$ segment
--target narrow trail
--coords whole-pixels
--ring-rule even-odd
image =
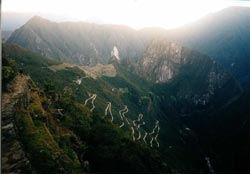
[[[30,162],[27,158],[17,137],[17,133],[15,127],[14,114],[14,107],[17,102],[18,102],[19,98],[26,94],[28,95],[28,82],[30,78],[26,76],[17,76],[13,81],[11,85],[12,92],[4,93],[2,93],[2,103],[1,107],[2,111],[2,123],[1,121],[2,130],[1,128],[2,134],[1,138],[2,144],[2,172],[3,174],[12,173],[19,174],[23,173],[22,169],[27,168],[31,171]],[[25,102],[25,96],[24,98],[24,103],[28,104],[28,98]]]
[[[12,85],[11,86],[13,92],[3,93],[2,96],[2,104],[1,109],[2,107],[2,112],[3,112],[9,109],[9,107],[12,107],[13,109],[13,101],[16,101],[21,94],[26,90],[27,90],[28,86],[27,85],[28,81],[30,78],[26,76],[17,76],[14,80]]]
[[[89,100],[91,100],[92,108],[90,109],[91,113],[95,108],[94,102],[97,96],[98,95],[94,94],[92,96],[86,99],[84,105],[86,106]]]

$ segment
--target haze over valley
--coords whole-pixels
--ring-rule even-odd
[[[142,22],[137,26],[117,24],[112,17],[113,24],[102,21],[79,21],[68,15],[67,20],[39,15],[21,15],[16,7],[17,14],[6,13],[3,22],[2,41],[2,173],[31,173],[104,174],[109,173],[134,174],[243,174],[250,173],[249,163],[250,159],[250,38],[250,7],[222,5],[218,2],[216,8],[207,2],[208,11],[194,9],[194,13],[200,17],[184,18],[182,22],[174,22],[171,26],[158,22],[163,25],[151,27]],[[131,14],[134,14],[134,8],[140,4],[146,9],[142,1],[129,1],[117,16],[121,17],[125,9],[131,6]],[[164,2],[160,1],[154,7],[158,7]],[[152,18],[157,19],[158,12]],[[103,14],[101,10],[95,14]],[[6,9],[10,8],[6,2]],[[121,22],[128,20],[121,18]],[[175,7],[175,3],[169,5]],[[79,12],[75,6],[75,12]]]

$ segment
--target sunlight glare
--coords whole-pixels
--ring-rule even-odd
[[[52,14],[70,17],[77,21],[91,21],[95,20],[100,23],[119,24],[125,24],[137,29],[145,27],[155,27],[174,28],[196,20],[209,13],[212,13],[231,5],[233,1],[217,0],[146,0],[69,0],[45,0],[41,1],[35,0],[9,0],[3,2],[2,11],[22,12],[23,13],[32,12]]]

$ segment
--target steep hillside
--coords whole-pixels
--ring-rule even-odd
[[[167,36],[169,40],[172,40],[193,49],[197,50],[206,54],[213,58],[223,66],[237,78],[245,88],[250,86],[250,68],[249,70],[250,62],[250,19],[250,7],[231,7],[210,15],[205,17],[198,21],[183,27],[167,32]]]
[[[6,30],[2,30],[1,35],[2,33],[2,42],[6,42],[11,35],[13,31]]]
[[[100,25],[91,23],[79,22],[66,22],[58,23],[47,20],[37,16],[35,16],[24,25],[15,31],[7,41],[9,43],[14,43],[39,53],[51,59],[63,61],[80,65],[94,65],[97,63],[107,63],[109,59],[114,46],[118,48],[119,53],[121,58],[130,58],[132,59],[140,57],[144,48],[144,43],[136,31],[126,26],[110,25]]]
[[[188,131],[187,123],[182,122],[182,118],[191,119],[196,112],[205,114],[209,111],[214,111],[227,106],[228,102],[240,93],[240,89],[236,82],[222,69],[218,70],[219,66],[209,58],[198,53],[163,40],[154,40],[143,55],[145,60],[153,55],[152,60],[157,62],[154,69],[159,69],[157,65],[164,65],[164,61],[177,64],[176,72],[171,78],[159,83],[155,83],[159,76],[152,71],[153,75],[146,80],[131,71],[131,67],[116,60],[111,64],[88,67],[52,61],[16,45],[3,45],[3,56],[14,59],[18,69],[31,76],[32,80],[37,84],[32,95],[36,103],[31,105],[29,110],[20,109],[27,120],[20,123],[30,125],[31,116],[35,127],[29,129],[40,129],[42,133],[34,136],[40,142],[39,136],[49,135],[47,129],[53,137],[57,137],[57,128],[73,132],[72,136],[76,136],[83,145],[88,147],[86,153],[84,149],[79,151],[71,143],[67,143],[67,147],[60,143],[60,138],[53,138],[66,155],[77,153],[78,158],[70,156],[72,160],[78,160],[81,166],[84,165],[79,156],[84,151],[85,156],[84,161],[88,161],[91,167],[91,171],[98,171],[105,173],[123,171],[128,174],[135,170],[139,173],[159,173],[163,172],[172,173],[196,173],[200,171],[207,172],[207,166],[205,158],[204,149],[197,136],[203,134]],[[39,168],[58,170],[60,165],[52,163],[50,167],[41,166],[38,161],[34,165]],[[27,144],[25,148],[39,150],[32,144]],[[215,78],[210,79],[211,73],[216,77],[221,77],[219,84]],[[211,87],[215,94],[209,94],[209,101],[206,95]],[[144,71],[140,67],[137,71],[147,73],[146,65]],[[186,64],[179,64],[182,59],[184,55]],[[31,139],[23,139],[24,142],[29,143]],[[176,48],[183,53],[177,55]],[[77,172],[79,166],[72,166]],[[22,137],[29,133],[23,131]],[[45,158],[53,159],[53,155]],[[32,156],[32,160],[38,157]]]
[[[250,171],[249,165],[250,157],[249,149],[250,145],[249,137],[250,127],[250,114],[249,110],[250,104],[250,94],[249,90],[244,92],[238,100],[234,101],[227,106],[220,110],[215,112],[204,114],[197,113],[190,118],[184,118],[180,121],[186,125],[195,132],[198,138],[203,149],[203,153],[206,154],[210,161],[214,171],[216,171],[216,173],[241,174],[249,173]]]
[[[2,96],[1,115],[1,139],[2,141],[1,146],[2,150],[1,159],[1,172],[5,174],[14,172],[20,174],[24,172],[29,173],[35,170],[31,168],[30,162],[25,153],[22,147],[22,145],[18,140],[17,132],[15,132],[15,124],[13,114],[15,111],[15,105],[18,101],[18,98],[23,95],[23,93],[27,92],[28,88],[28,84],[29,78],[25,76],[16,76],[9,85],[9,92],[3,92]]]
[[[195,111],[199,108],[202,110],[205,108],[217,108],[222,105],[233,99],[241,94],[241,89],[238,83],[219,65],[209,57],[200,53],[167,41],[164,39],[155,39],[148,46],[141,61],[140,68],[144,77],[148,80],[158,84],[154,86],[155,92],[161,96],[166,96],[162,98],[163,103],[175,103],[177,106],[176,110],[182,115],[186,115]]]
[[[211,57],[224,67],[246,88],[250,87],[249,80],[250,76],[249,70],[250,62],[249,58],[250,52],[249,34],[250,28],[249,22],[250,18],[250,10],[246,7],[231,7],[205,17],[198,21],[180,28],[172,30],[166,30],[159,28],[148,28],[137,31],[125,26],[111,25],[102,25],[79,22],[68,22],[58,23],[52,22],[37,16],[32,18],[24,25],[15,31],[12,36],[8,39],[7,43],[15,43],[39,53],[45,56],[53,59],[81,65],[95,65],[98,63],[108,63],[113,48],[117,47],[121,59],[137,60],[142,57],[144,51],[150,40],[156,36],[164,37],[168,40],[173,41],[192,49],[197,50]]]
[[[122,70],[116,72],[121,76],[117,78],[99,75],[96,79],[84,72],[92,72],[92,70],[82,69],[78,66],[66,66],[58,62],[53,62],[18,46],[10,46],[4,45],[3,50],[3,54],[8,60],[11,56],[16,62],[18,69],[22,70],[25,74],[29,74],[34,81],[29,83],[29,90],[16,102],[14,116],[16,122],[14,123],[20,142],[22,142],[24,150],[31,162],[32,167],[39,173],[79,173],[83,172],[112,173],[163,173],[170,172],[175,166],[167,166],[159,153],[156,143],[151,148],[150,143],[156,134],[147,137],[144,142],[143,138],[145,131],[152,131],[155,125],[155,117],[140,118],[147,123],[147,127],[136,128],[140,123],[138,120],[138,114],[144,110],[136,104],[144,92],[146,86],[139,91],[134,83],[136,79],[126,80]],[[142,136],[137,140],[139,131]],[[118,64],[112,65],[117,68]]]
[[[14,95],[13,101],[4,105],[4,116],[2,130],[5,140],[9,141],[8,136],[11,131],[15,133],[11,142],[15,144],[14,148],[5,143],[6,152],[3,159],[5,171],[12,171],[17,169],[12,165],[13,160],[25,162],[24,169],[28,171],[34,169],[41,173],[123,173],[157,173],[188,174],[199,173],[244,174],[249,172],[250,155],[249,150],[250,129],[249,124],[249,91],[247,90],[249,83],[250,34],[248,8],[230,8],[209,16],[198,22],[179,29],[168,31],[157,28],[152,28],[136,31],[126,26],[108,25],[100,25],[81,22],[68,22],[56,23],[36,16],[14,32],[3,47],[3,91]],[[28,80],[19,89],[26,89],[15,95],[10,86],[16,75]],[[11,117],[11,123],[5,120],[6,117]],[[239,81],[245,88],[243,94]],[[24,163],[18,163],[17,170]],[[10,151],[18,155],[10,155]],[[8,45],[14,43],[19,45]]]

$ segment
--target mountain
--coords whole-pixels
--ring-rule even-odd
[[[230,74],[225,71],[222,66],[221,66],[209,57],[200,53],[181,46],[175,43],[169,42],[164,39],[154,39],[147,47],[143,57],[140,62],[140,69],[143,71],[142,76],[148,80],[156,84],[155,86],[160,87],[155,89],[157,93],[167,97],[170,93],[175,99],[168,98],[162,98],[165,102],[170,103],[175,102],[179,108],[178,102],[186,102],[185,104],[187,108],[182,107],[183,111],[181,111],[183,115],[187,115],[189,111],[196,110],[192,107],[201,107],[208,106],[216,108],[232,98],[241,94],[241,90],[240,86],[236,80],[232,78]]]
[[[134,59],[139,57],[143,53],[144,43],[136,31],[126,26],[112,25],[100,25],[91,23],[79,22],[67,22],[55,23],[37,16],[35,16],[24,25],[13,33],[7,42],[10,43],[15,43],[39,53],[51,59],[63,61],[80,65],[88,65],[92,66],[98,63],[107,63],[110,58],[111,52],[115,46],[118,50],[121,58],[127,58]]]
[[[31,92],[28,106],[23,108],[21,103],[27,100],[23,98],[17,106],[21,112],[14,117],[20,121],[12,124],[17,125],[19,136],[28,138],[20,138],[24,146],[24,150],[27,154],[33,167],[44,172],[55,172],[59,170],[79,172],[79,165],[83,165],[85,160],[90,163],[91,171],[106,173],[122,171],[126,173],[180,173],[196,173],[200,171],[207,172],[206,158],[207,147],[194,140],[203,133],[197,131],[197,135],[189,131],[195,128],[191,123],[183,121],[183,117],[190,121],[196,113],[204,114],[203,118],[207,118],[207,113],[215,111],[222,107],[226,107],[228,101],[240,93],[240,88],[233,78],[222,69],[218,70],[216,64],[209,57],[163,40],[155,40],[147,47],[142,60],[146,60],[153,51],[155,60],[160,64],[164,61],[170,61],[173,57],[157,57],[161,55],[156,47],[160,46],[162,51],[167,50],[174,54],[177,48],[188,51],[182,54],[191,65],[180,65],[179,72],[166,82],[157,83],[148,79],[144,79],[143,73],[139,76],[122,62],[114,61],[110,64],[98,65],[91,67],[75,65],[53,61],[16,45],[3,45],[3,56],[8,59],[12,58],[16,64],[16,69],[22,70],[24,74],[28,74],[33,82],[28,85]],[[212,104],[203,102],[204,98],[203,94],[207,94],[209,85],[206,81],[214,82],[215,94],[210,96]],[[213,68],[215,77],[221,77],[221,82],[229,83],[227,85],[221,84],[221,94],[217,93],[217,80],[207,78]],[[146,123],[137,130],[133,124],[138,122],[138,114],[143,114],[142,120]],[[31,130],[40,130],[39,134],[30,136]],[[48,153],[44,157],[42,153],[33,153],[42,150]],[[189,84],[189,80],[184,80],[188,76],[195,80]],[[155,130],[159,129],[157,134],[147,135]],[[44,142],[39,137],[49,141],[49,147]],[[63,158],[54,164],[53,158]],[[82,162],[81,155],[84,151],[85,155]],[[49,162],[43,163],[39,159],[44,159]],[[28,132],[24,132],[22,127],[26,127]],[[134,141],[133,136],[140,139]],[[143,139],[147,132],[145,143]],[[71,165],[73,159],[75,165]],[[158,147],[156,135],[158,136]],[[226,92],[231,89],[231,93]],[[123,127],[119,128],[123,122]],[[113,116],[113,122],[110,121]],[[66,166],[62,167],[64,162]],[[200,71],[198,67],[202,67]]]
[[[239,80],[244,87],[249,87],[250,71],[249,67],[250,65],[250,23],[250,8],[246,7],[231,7],[218,12],[204,17],[198,21],[180,28],[169,31],[166,33],[168,39],[179,43],[185,46],[199,51],[208,55],[213,58],[230,72],[232,73],[237,80]]]
[[[186,118],[182,119],[182,123],[187,125],[191,129],[195,132],[197,136],[202,147],[203,151],[209,158],[212,168],[215,172],[213,173],[225,173],[234,174],[238,173],[243,174],[250,172],[249,165],[249,159],[250,155],[247,149],[249,149],[250,145],[249,136],[250,138],[250,122],[249,118],[250,114],[249,112],[250,102],[250,93],[247,89],[238,99],[233,101],[227,106],[215,112],[211,112],[206,114],[202,114],[198,113],[187,119]]]
[[[2,25],[1,28],[2,26],[2,31],[13,31],[20,27],[30,19],[34,14],[30,13],[23,13],[7,12],[2,12],[1,18],[2,22],[1,20]]]
[[[17,29],[23,25],[34,16],[37,15],[47,18],[54,21],[60,22],[64,21],[68,21],[75,20],[74,18],[68,16],[64,16],[56,14],[45,13],[39,12],[20,12],[4,11],[7,9],[3,9],[1,15],[1,27],[2,31],[13,31]]]
[[[30,51],[15,45],[3,45],[3,57],[8,60],[12,58],[15,62],[17,69],[21,69],[24,74],[20,74],[13,80],[14,86],[18,86],[18,81],[24,79],[29,79],[23,86],[26,89],[20,94],[11,100],[17,100],[12,109],[4,114],[4,132],[3,137],[8,138],[9,123],[15,125],[16,136],[10,140],[19,140],[23,145],[22,147],[33,169],[38,173],[76,173],[89,172],[89,167],[93,173],[165,173],[169,170],[169,166],[163,165],[164,161],[160,157],[156,147],[152,148],[141,139],[134,142],[131,136],[132,121],[138,118],[138,114],[143,111],[143,108],[135,104],[143,93],[146,87],[139,89],[135,87],[133,77],[126,81],[127,76],[123,71],[121,67],[118,69],[119,64],[106,65],[115,68],[112,72],[105,72],[98,70],[98,66],[91,69],[84,67],[52,61]],[[146,117],[147,127],[139,129],[142,133],[154,126],[155,119]],[[8,166],[5,162],[4,169],[6,173],[10,172],[11,164],[15,163],[15,158],[6,158],[10,161]],[[124,108],[127,104],[129,115],[127,119],[125,114],[119,114]],[[11,93],[4,93],[8,95],[16,93],[16,88],[13,87]],[[111,103],[107,116],[104,111],[110,106],[107,102]],[[119,128],[119,124],[126,122],[123,128]],[[134,126],[136,138],[138,135],[138,131]],[[119,116],[126,118],[126,120],[121,120]],[[99,75],[93,76],[94,71]],[[89,98],[96,95],[96,99]],[[9,147],[3,142],[4,147]],[[10,149],[13,154],[15,149]],[[111,123],[111,115],[114,119]],[[12,121],[6,123],[6,119]],[[136,79],[138,83],[141,79]],[[148,136],[147,143],[150,141]]]
[[[3,67],[4,95],[16,104],[6,104],[2,129],[4,133],[4,138],[14,144],[16,140],[23,145],[18,153],[24,151],[20,157],[39,173],[80,173],[84,172],[97,173],[170,173],[174,174],[213,173],[232,173],[242,174],[249,173],[249,112],[249,92],[246,88],[243,92],[237,78],[246,77],[242,68],[242,77],[238,74],[233,74],[236,78],[231,75],[231,69],[225,69],[223,63],[219,59],[225,59],[222,47],[228,48],[227,44],[232,46],[232,52],[238,53],[233,40],[223,40],[226,44],[216,47],[219,56],[213,56],[201,49],[193,50],[191,42],[189,46],[185,41],[191,29],[186,33],[182,29],[170,31],[154,28],[136,31],[125,26],[109,25],[101,25],[79,22],[69,22],[55,23],[39,17],[34,17],[23,26],[14,32],[3,47]],[[17,160],[13,157],[8,158],[6,153],[4,160],[4,169],[10,169]],[[15,131],[14,138],[7,138],[11,131]],[[211,36],[202,41],[200,46],[212,37]],[[15,153],[17,148],[10,148],[11,153]],[[9,147],[5,140],[3,147]],[[18,82],[23,86],[18,88]],[[198,35],[194,39],[203,37]],[[218,36],[217,42],[222,39]]]
[[[250,53],[249,49],[250,45],[249,41],[250,33],[249,35],[250,27],[249,23],[250,15],[250,10],[246,7],[231,7],[221,11],[204,17],[198,21],[180,28],[169,30],[158,28],[147,28],[137,31],[125,26],[113,25],[100,25],[91,23],[79,22],[65,22],[57,23],[49,21],[40,17],[34,17],[23,26],[14,32],[12,36],[8,39],[8,43],[15,43],[39,53],[50,58],[80,65],[95,65],[98,63],[108,63],[112,51],[115,46],[118,49],[121,59],[128,59],[135,61],[142,57],[148,43],[156,36],[164,37],[168,40],[198,51],[211,57],[228,70],[241,84],[245,89],[250,86],[249,82],[250,74],[249,70],[250,62],[249,58]]]
[[[13,31],[5,30],[3,32],[3,29],[1,35],[2,33],[2,42],[4,42],[8,40],[8,39],[11,35]]]

